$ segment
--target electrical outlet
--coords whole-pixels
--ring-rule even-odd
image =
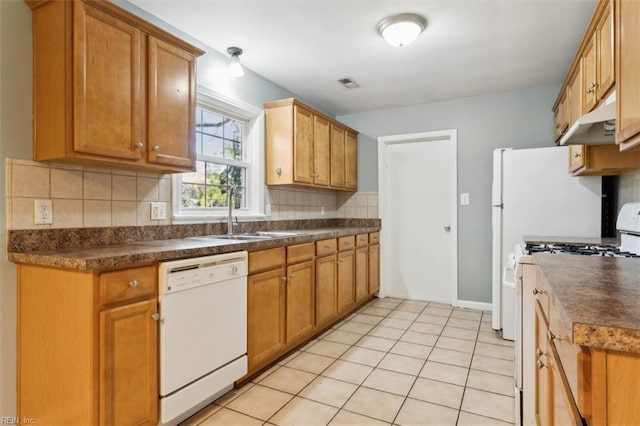
[[[320,211],[320,216],[325,216],[326,213],[325,206],[321,206]]]
[[[166,209],[166,203],[164,202],[151,202],[151,220],[166,220],[167,216]]]
[[[470,201],[469,200],[469,193],[461,193],[460,196],[460,204],[464,206],[465,205],[469,205]]]
[[[34,200],[34,224],[53,224],[53,217],[52,200]]]

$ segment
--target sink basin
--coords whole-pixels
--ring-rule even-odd
[[[273,238],[283,238],[295,236],[299,235],[302,233],[294,232],[290,232],[270,231],[259,231],[251,234],[256,234],[262,236],[267,236]]]
[[[269,236],[258,235],[253,233],[246,233],[248,234],[220,235],[214,235],[209,238],[216,239],[241,240],[267,240],[273,238]]]

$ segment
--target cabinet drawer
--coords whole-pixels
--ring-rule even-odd
[[[109,272],[100,274],[100,300],[102,305],[106,305],[131,299],[139,298],[147,296],[152,296],[157,294],[157,275],[156,266],[149,266],[145,267]]]
[[[369,233],[369,244],[378,244],[379,242],[379,232],[372,232],[374,233]]]
[[[338,248],[340,251],[345,250],[353,249],[355,246],[355,236],[344,236],[346,237],[342,237],[338,238]]]
[[[326,240],[316,241],[316,255],[321,256],[331,254],[337,251],[337,239],[328,239]]]
[[[248,266],[248,273],[251,274],[258,272],[265,271],[282,267],[285,263],[285,258],[286,254],[285,247],[278,247],[278,248],[263,250],[249,253]]]
[[[297,263],[313,259],[315,252],[314,242],[309,243],[287,246],[287,264]]]
[[[360,235],[356,235],[356,246],[359,247],[365,246],[368,245],[369,241],[368,234],[358,234]]]

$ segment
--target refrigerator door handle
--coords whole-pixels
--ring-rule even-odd
[[[501,202],[501,204],[493,204],[492,207],[498,207],[502,209],[504,208],[504,206]]]

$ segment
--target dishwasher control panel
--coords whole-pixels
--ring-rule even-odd
[[[248,268],[247,261],[247,252],[235,252],[219,255],[200,257],[160,263],[159,268],[159,294],[167,294],[234,279],[246,277]]]

